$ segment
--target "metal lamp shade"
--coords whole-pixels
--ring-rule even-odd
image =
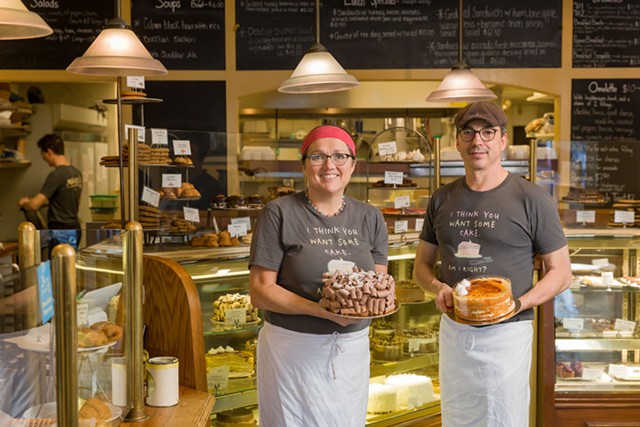
[[[52,28],[37,14],[28,10],[20,0],[0,0],[0,40],[7,40],[28,39],[48,36],[53,33]]]
[[[153,58],[131,29],[121,19],[116,18],[102,31],[86,51],[82,57],[77,58],[67,67],[67,71],[76,74],[108,76],[143,76],[168,74],[168,72],[161,62]]]

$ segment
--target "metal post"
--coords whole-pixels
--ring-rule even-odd
[[[75,267],[76,255],[74,248],[67,244],[56,245],[52,252],[52,282],[54,294],[56,367],[57,425],[61,426],[78,427],[78,397],[77,392],[78,378],[76,366],[77,362],[77,320],[76,297],[76,271]]]
[[[537,179],[537,139],[533,138],[528,142],[530,142],[529,165],[529,178],[530,182],[535,183]]]
[[[142,302],[143,298],[142,277],[143,242],[143,231],[140,223],[132,221],[126,225],[126,236],[124,243],[123,261],[124,265],[124,285],[123,290],[125,317],[125,332],[124,336],[125,352],[127,395],[127,406],[131,408],[125,417],[125,421],[130,422],[141,421],[148,418],[145,409],[144,385],[145,369],[143,361],[143,331]]]
[[[137,147],[138,143],[138,129],[134,128],[129,128],[128,137],[129,145],[128,168],[128,196],[127,217],[128,221],[136,221],[138,218],[138,155]]]
[[[123,148],[122,135],[123,131],[122,108],[121,87],[122,77],[118,76],[117,79],[117,92],[116,96],[117,114],[117,140],[118,144],[119,164],[120,198],[121,228],[125,229],[125,206],[124,183],[124,169]],[[131,149],[131,143],[128,148]]]
[[[437,190],[441,184],[441,171],[440,156],[441,138],[434,138],[434,143],[433,162],[434,168],[435,184],[435,188],[431,190],[433,191]]]

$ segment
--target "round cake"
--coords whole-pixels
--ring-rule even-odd
[[[388,413],[396,410],[397,402],[397,391],[395,386],[382,384],[373,383],[369,385],[369,391],[367,409],[367,413],[376,414]]]
[[[385,384],[395,386],[397,391],[397,401],[398,409],[411,409],[419,407],[431,401],[435,400],[433,389],[433,385],[430,377],[422,375],[408,374],[398,374],[386,377]]]
[[[395,282],[392,276],[388,274],[361,270],[354,267],[354,271],[348,272],[337,270],[333,273],[324,273],[323,280],[322,296],[319,304],[326,310],[338,314],[357,317],[381,316],[395,311]]]
[[[499,276],[488,276],[484,277],[480,277],[469,280],[464,279],[456,285],[453,291],[453,296],[455,313],[459,318],[470,321],[483,322],[496,320],[509,314],[515,307],[510,280]]]
[[[372,360],[393,361],[401,360],[403,353],[403,340],[401,336],[375,336],[370,340],[370,344],[372,355]]]

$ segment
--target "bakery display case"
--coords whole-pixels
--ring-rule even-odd
[[[640,315],[640,239],[630,230],[607,231],[606,237],[571,233],[569,240],[573,277],[571,287],[543,306],[540,318],[542,331],[540,361],[545,366],[539,371],[544,385],[539,391],[544,391],[544,425],[582,426],[593,420],[618,421],[640,416],[640,330],[637,326]]]

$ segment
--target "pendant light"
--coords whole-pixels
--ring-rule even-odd
[[[425,100],[429,102],[460,102],[465,101],[470,102],[497,99],[497,96],[490,89],[486,88],[479,78],[472,73],[470,67],[464,63],[462,54],[463,44],[463,1],[459,0],[458,17],[458,62],[446,76],[435,91],[431,92]]]
[[[284,93],[302,94],[313,93],[324,93],[348,90],[359,86],[358,80],[354,77],[346,72],[343,68],[320,42],[320,1],[316,0],[315,7],[315,13],[316,41],[306,53],[290,77],[279,86],[278,91]]]
[[[24,5],[21,0],[0,0],[0,40],[12,40],[36,38],[50,35],[54,32],[49,25],[37,14],[28,10]]]

